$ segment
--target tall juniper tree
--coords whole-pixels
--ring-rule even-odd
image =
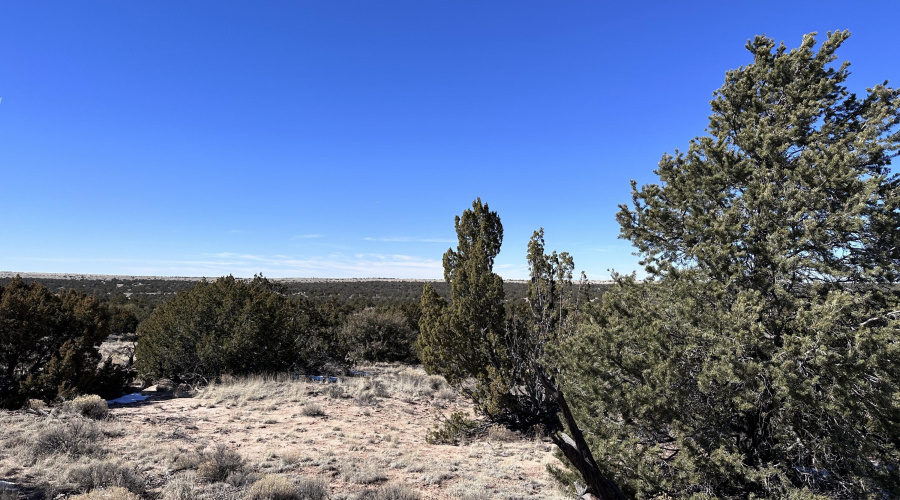
[[[534,233],[528,247],[528,259],[531,278],[528,289],[528,307],[518,311],[504,303],[502,279],[492,271],[494,259],[499,252],[503,233],[500,217],[479,199],[454,222],[459,246],[444,255],[444,275],[452,290],[450,303],[439,296],[429,284],[423,293],[418,345],[422,362],[429,372],[441,374],[473,400],[477,411],[489,419],[512,427],[525,428],[541,424],[584,482],[586,498],[623,499],[621,491],[609,480],[595,460],[557,380],[559,373],[544,355],[548,345],[558,343],[572,331],[573,323],[571,296],[572,259],[567,253],[544,255],[543,229]]]
[[[900,263],[900,188],[888,165],[900,146],[900,93],[886,84],[873,86],[863,98],[847,91],[848,63],[835,67],[835,52],[850,33],[833,32],[816,48],[815,34],[805,36],[800,47],[791,51],[761,35],[747,44],[754,62],[727,73],[724,85],[715,93],[707,136],[693,139],[687,151],[663,157],[656,172],[661,183],[633,187],[633,206],[622,206],[617,216],[623,236],[639,248],[649,277],[643,284],[621,277],[615,290],[606,294],[594,323],[561,349],[568,357],[564,387],[585,396],[572,402],[596,452],[628,494],[638,497],[708,495],[727,497],[786,496],[803,492],[831,497],[900,496],[900,341],[900,305],[896,285]]]

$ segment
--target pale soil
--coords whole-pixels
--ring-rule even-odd
[[[146,402],[110,408],[110,417],[103,423],[105,437],[100,444],[106,456],[134,466],[148,486],[144,498],[159,498],[166,490],[166,484],[191,471],[190,455],[220,443],[239,453],[247,462],[246,470],[259,474],[277,473],[292,480],[317,477],[328,482],[331,498],[350,499],[384,484],[401,483],[420,493],[422,499],[525,499],[564,498],[545,469],[548,463],[558,464],[547,441],[496,431],[473,442],[459,446],[426,444],[425,436],[438,417],[456,411],[471,412],[471,406],[438,380],[426,377],[421,370],[392,366],[367,367],[373,376],[345,379],[335,385],[285,379],[266,381],[256,379],[208,389],[190,398],[152,398]],[[42,420],[58,418],[21,412],[0,413],[0,442],[7,450],[0,453],[0,478],[24,487],[44,481],[59,485],[53,493],[67,494],[65,466],[60,458],[26,459],[30,433],[39,432]],[[220,485],[219,493],[202,498],[240,498],[246,487]],[[324,415],[310,416],[318,408]]]

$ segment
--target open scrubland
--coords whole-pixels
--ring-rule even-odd
[[[0,472],[6,497],[53,498],[85,492],[88,498],[395,499],[430,498],[549,498],[557,494],[549,474],[588,500],[700,498],[900,499],[900,175],[890,162],[900,154],[900,90],[877,84],[861,99],[846,89],[847,64],[835,65],[836,52],[850,32],[830,32],[819,44],[811,33],[792,51],[762,35],[747,44],[754,62],[728,72],[711,105],[709,135],[692,140],[686,152],[663,156],[656,171],[660,183],[631,186],[631,204],[618,206],[619,235],[637,248],[646,277],[613,274],[615,283],[600,290],[575,277],[574,256],[545,249],[544,229],[536,230],[527,245],[528,280],[515,293],[493,269],[504,235],[499,215],[479,198],[454,221],[458,245],[443,255],[445,283],[416,284],[415,294],[398,282],[325,284],[301,290],[257,276],[250,280],[227,277],[190,284],[174,281],[145,294],[146,282],[100,281],[72,290],[55,283],[0,282],[0,406],[13,410],[0,421]],[[106,409],[100,398],[138,380],[172,390],[139,405]],[[354,369],[371,372],[331,383],[311,383],[302,376],[352,374]],[[111,335],[135,339],[134,351],[100,348]],[[566,459],[566,468],[557,467],[545,436]],[[421,362],[426,372],[377,362]],[[251,378],[269,373],[297,373],[299,378]]]
[[[107,408],[101,399],[85,397],[51,409],[37,404],[27,409],[0,414],[0,475],[19,490],[0,493],[0,499],[43,498],[282,499],[539,499],[564,497],[546,470],[546,464],[556,463],[550,444],[540,435],[524,436],[494,427],[457,446],[426,443],[426,436],[442,416],[471,411],[471,404],[456,394],[441,377],[426,375],[420,368],[397,365],[364,366],[367,375],[343,378],[333,383],[283,376],[227,379],[194,392],[160,384],[146,401]]]

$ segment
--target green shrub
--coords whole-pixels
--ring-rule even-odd
[[[354,363],[365,362],[394,362],[399,361],[410,362],[416,360],[414,344],[418,333],[402,312],[395,309],[380,309],[370,308],[358,312],[348,317],[339,332],[340,339],[346,350],[349,360]]]
[[[432,430],[426,433],[426,442],[430,444],[445,444],[458,445],[462,442],[468,441],[472,439],[483,432],[483,424],[475,420],[469,418],[466,413],[458,412],[453,412],[449,418],[442,419],[433,426]]]
[[[57,295],[38,283],[27,284],[17,276],[6,287],[0,286],[0,354],[0,406],[8,408],[20,408],[30,396],[48,402],[85,393],[98,393],[102,395],[117,391],[127,376],[124,372],[108,365],[101,377],[97,370],[101,358],[97,347],[109,336],[109,314],[106,306],[95,297],[71,290]],[[110,375],[120,375],[109,384]]]
[[[212,380],[226,374],[233,375],[282,372],[313,367],[323,362],[328,348],[320,335],[317,312],[308,302],[289,300],[275,285],[261,276],[248,283],[229,276],[211,282],[200,281],[189,291],[180,293],[173,299],[158,308],[137,328],[140,337],[136,347],[136,365],[142,377],[156,379],[167,377],[180,381],[192,382]]]

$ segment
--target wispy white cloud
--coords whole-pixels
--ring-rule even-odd
[[[428,238],[404,237],[364,237],[363,241],[386,242],[403,242],[426,243],[456,243],[456,241],[450,239]]]
[[[302,234],[300,235],[296,235],[292,237],[291,236],[291,240],[295,240],[312,239],[320,238],[323,236],[319,234]]]
[[[264,255],[228,252],[219,252],[194,259],[145,261],[122,264],[130,270],[122,274],[142,274],[176,276],[217,276],[231,274],[236,276],[247,277],[260,273],[269,277],[376,278],[438,279],[442,276],[442,264],[440,260],[422,258],[410,255],[394,254],[361,253],[352,255],[332,254],[326,256],[301,258],[284,255]]]

